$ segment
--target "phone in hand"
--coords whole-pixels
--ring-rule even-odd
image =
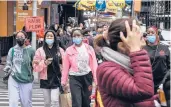
[[[53,61],[53,58],[47,58],[48,61]]]

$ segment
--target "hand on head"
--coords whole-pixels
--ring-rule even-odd
[[[127,33],[127,37],[124,36],[123,32],[120,32],[120,36],[122,41],[124,45],[129,51],[129,52],[133,52],[141,50],[142,45],[141,41],[142,37],[142,35],[140,31],[140,28],[137,24],[136,26],[136,22],[137,21],[133,20],[132,31],[129,25],[128,21],[125,21],[125,24]]]

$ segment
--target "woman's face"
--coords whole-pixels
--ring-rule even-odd
[[[73,42],[77,45],[78,45],[82,44],[83,36],[80,32],[81,31],[76,31],[78,30],[74,31],[72,37],[73,35]]]
[[[73,38],[82,38],[83,37],[82,34],[78,31],[74,31],[73,34]]]
[[[26,39],[24,34],[21,32],[19,32],[16,37],[17,38]]]
[[[16,40],[18,45],[21,47],[23,46],[26,39],[25,35],[23,34],[25,33],[19,32],[16,36]]]
[[[149,28],[147,31],[147,35],[151,36],[152,35],[156,35],[156,32],[154,28]]]
[[[154,28],[150,28],[147,30],[147,34],[146,39],[149,44],[154,44],[158,42],[156,42],[157,40],[157,33],[155,29]]]
[[[54,34],[52,32],[49,32],[46,34],[45,41],[49,46],[52,46],[54,42]]]
[[[54,34],[52,32],[48,32],[46,35],[46,39],[53,39],[54,41]]]

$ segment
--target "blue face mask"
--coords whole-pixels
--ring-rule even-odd
[[[73,42],[77,45],[81,44],[82,40],[82,38],[73,38]]]
[[[147,40],[148,42],[153,44],[153,42],[154,44],[156,40],[156,36],[154,35],[150,35],[152,36],[147,36]]]
[[[45,41],[49,46],[53,45],[54,41],[54,39],[46,39],[46,41]]]

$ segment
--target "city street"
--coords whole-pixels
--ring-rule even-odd
[[[43,107],[44,105],[43,93],[42,93],[41,89],[33,89],[32,104],[33,107]],[[0,89],[0,107],[9,107],[8,96],[8,90],[6,89]],[[19,107],[21,107],[20,103],[19,102]]]
[[[2,65],[0,65],[0,107],[9,107],[8,91],[7,86],[7,85],[2,82],[2,78],[4,75],[3,69],[6,63],[6,57],[2,57]],[[33,91],[32,102],[32,106],[35,107],[43,107],[44,105],[44,100],[42,91],[39,87],[39,84],[33,84]],[[91,105],[92,105],[94,101],[93,99]],[[19,107],[21,107],[20,103],[19,102]],[[94,94],[94,91],[93,92]]]

